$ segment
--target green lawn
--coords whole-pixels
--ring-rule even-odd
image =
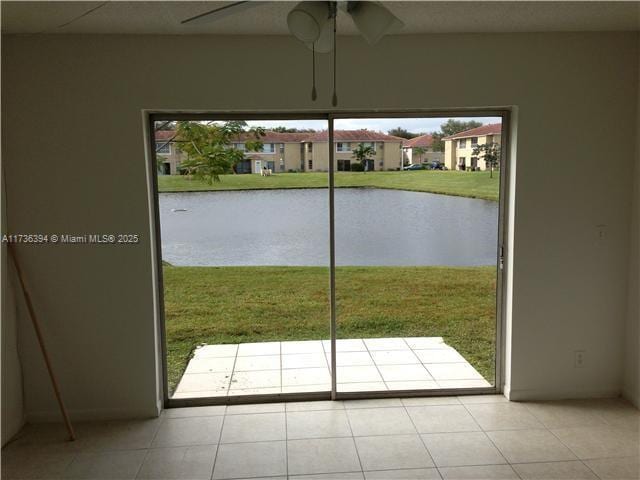
[[[304,340],[329,338],[328,285],[328,267],[176,267],[164,265],[164,283],[169,385],[172,392],[180,378],[193,349],[200,344],[237,343],[282,340]],[[495,267],[336,267],[338,338],[439,336],[456,349],[490,382],[494,377],[495,310]]]
[[[335,172],[335,182],[337,187],[373,187],[428,192],[493,200],[498,200],[499,182],[499,172],[494,172],[492,179],[489,172],[433,171],[385,171],[381,172]],[[255,174],[235,175],[223,175],[220,182],[210,185],[205,182],[195,180],[187,176],[158,176],[159,192],[166,192],[224,190],[293,188],[319,188],[328,186],[328,173],[282,173],[266,177]]]

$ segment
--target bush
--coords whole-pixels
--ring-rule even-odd
[[[358,163],[352,163],[350,166],[350,170],[354,172],[362,172],[364,171],[364,167],[362,164]]]

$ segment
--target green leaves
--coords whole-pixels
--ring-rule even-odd
[[[371,146],[360,143],[356,148],[352,150],[352,157],[356,159],[364,166],[365,161],[371,157],[375,156],[375,149]]]

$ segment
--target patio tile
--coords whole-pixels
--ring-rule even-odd
[[[171,418],[163,420],[152,443],[152,447],[168,447],[213,444],[217,444],[219,440],[223,421],[223,416],[205,417]]]
[[[398,381],[386,382],[387,388],[390,390],[422,390],[437,389],[439,388],[438,384],[434,381],[425,381],[413,380],[411,381]]]
[[[405,337],[404,339],[411,349],[416,350],[429,349],[436,348],[450,348],[444,341],[442,337]]]
[[[196,348],[194,352],[194,358],[209,357],[235,357],[238,349],[238,344],[220,344],[218,345],[207,345]]]
[[[285,403],[260,403],[258,404],[247,404],[231,405],[227,406],[227,415],[249,414],[254,413],[274,413],[285,412]]]
[[[357,472],[361,471],[360,465],[353,438],[330,438],[328,439],[317,439],[291,440],[287,442],[288,456],[288,471],[289,475],[347,472]]]
[[[202,373],[184,374],[176,389],[176,393],[181,393],[201,391],[213,391],[224,390],[228,389],[231,373],[218,372],[220,373]]]
[[[251,371],[272,370],[281,369],[281,364],[280,355],[260,355],[256,356],[249,356],[237,357],[235,360],[235,371]]]
[[[420,397],[402,398],[402,404],[408,407],[414,406],[453,405],[459,405],[460,401],[458,397],[448,396],[435,396],[431,397]]]
[[[509,401],[504,395],[498,394],[492,394],[488,395],[462,395],[458,396],[459,401],[463,404],[467,405],[472,404],[497,403],[508,403]]]
[[[484,379],[469,363],[435,363],[433,364],[425,364],[425,366],[434,379],[439,380]]]
[[[286,386],[311,385],[330,384],[331,380],[329,370],[326,366],[321,368],[306,368],[282,370],[282,385]]]
[[[319,353],[324,353],[324,349],[321,340],[317,340],[313,341],[286,341],[281,343],[281,352],[283,355],[288,354]]]
[[[439,467],[506,464],[507,463],[505,459],[487,436],[482,432],[467,432],[463,433],[453,433],[423,434],[422,437],[435,463]]]
[[[336,339],[336,352],[366,352],[367,350],[364,343],[362,339]],[[322,342],[325,353],[330,353],[331,343],[329,340],[323,340]]]
[[[513,467],[523,480],[598,480],[598,478],[589,468],[579,461],[570,461],[566,462],[532,463],[524,464],[514,464]]]
[[[445,480],[520,480],[520,478],[510,465],[485,465],[483,466],[444,467],[439,469],[442,475]]]
[[[416,355],[410,350],[381,350],[379,351],[372,351],[371,355],[376,365],[396,365],[419,364],[420,361]]]
[[[355,392],[378,391],[386,391],[387,389],[385,383],[381,382],[353,382],[351,383],[338,383],[337,387],[338,391],[343,392]]]
[[[504,456],[511,463],[550,462],[555,461],[574,460],[577,458],[552,434],[546,430],[512,430],[508,431],[502,431],[486,432],[489,437]]]
[[[272,355],[280,355],[280,342],[259,342],[257,343],[244,343],[239,345],[237,356],[241,356]]]
[[[367,349],[371,352],[379,350],[389,351],[390,350],[410,350],[406,342],[401,338],[368,338],[364,339]]]
[[[416,380],[433,380],[424,367],[420,364],[416,364],[412,365],[380,365],[378,368],[385,382]]]
[[[185,374],[214,373],[223,372],[227,373],[232,371],[235,363],[235,357],[203,357],[201,358],[194,358],[190,360],[185,371]]]
[[[378,382],[382,382],[382,378],[379,373],[378,369],[374,366],[345,366],[343,367],[338,367],[337,372],[337,381],[341,383]]]
[[[292,354],[282,355],[282,368],[286,369],[324,367],[328,366],[326,358],[324,353],[303,353],[301,354]]]
[[[314,411],[329,410],[343,410],[345,407],[343,401],[335,401],[329,400],[327,401],[312,401],[294,402],[290,402],[286,403],[286,411],[289,412]]]
[[[472,380],[436,380],[440,388],[454,389],[455,388],[489,388],[493,386],[490,383],[483,379],[476,379]]]
[[[543,428],[543,426],[529,411],[524,405],[513,403],[493,403],[489,404],[477,404],[467,405],[467,409],[484,430],[499,430],[520,429]]]
[[[282,393],[294,393],[317,392],[329,392],[331,387],[330,382],[322,384],[303,385],[291,386],[286,386],[282,387]]]
[[[216,406],[194,407],[170,408],[162,410],[162,417],[167,418],[199,417],[204,416],[224,415],[226,410],[226,405],[218,405]]]
[[[217,447],[215,444],[205,446],[178,447],[149,450],[136,479],[163,480],[209,480],[212,474]]]
[[[228,392],[228,396],[256,395],[277,394],[281,393],[282,389],[279,387],[263,387],[261,388],[256,388],[234,389],[230,389]]]
[[[479,431],[481,429],[463,405],[432,405],[430,406],[425,406],[407,407],[407,410],[419,433],[430,433]]]
[[[338,367],[345,366],[373,366],[374,364],[373,360],[369,352],[337,352],[336,359]],[[331,363],[331,358],[329,352],[326,355],[328,365],[332,364]]]
[[[587,459],[618,456],[632,456],[637,455],[640,450],[639,436],[640,432],[636,430],[624,429],[606,426],[604,427],[582,427],[551,429],[551,432],[559,438],[562,443],[572,450],[579,459]]]
[[[118,479],[134,479],[138,471],[144,460],[146,454],[146,450],[132,450],[130,451],[104,453],[86,453],[78,454],[62,474],[62,478],[69,479],[105,480]]]
[[[636,456],[632,457],[586,460],[584,463],[590,468],[603,480],[637,480],[640,476],[640,457]]]
[[[282,441],[273,442],[225,444],[219,446],[212,479],[248,478],[261,476],[266,477],[280,475],[286,475],[287,470],[286,459],[286,442]]]
[[[286,440],[285,419],[285,413],[257,413],[255,414],[230,415],[225,418],[220,443],[242,443],[278,440]]]
[[[226,389],[219,390],[209,390],[189,392],[176,392],[170,397],[175,399],[194,398],[202,398],[213,397],[226,396],[229,390]]]
[[[268,387],[281,387],[281,370],[274,370],[234,372],[230,385],[231,390],[232,389],[263,388]]]
[[[387,408],[346,409],[354,436],[390,435],[395,434],[415,434],[416,431],[404,407],[391,407]]]
[[[287,439],[294,439],[325,438],[330,437],[351,437],[351,430],[347,416],[344,410],[324,410],[321,411],[287,412]]]
[[[453,348],[444,348],[440,349],[416,350],[413,351],[422,363],[432,364],[433,363],[451,363],[466,362],[466,359]]]
[[[434,465],[423,443],[418,435],[393,435],[387,436],[359,437],[355,438],[356,445],[363,470],[403,469],[433,467]]]
[[[424,469],[414,469],[394,470],[372,471],[365,471],[364,474],[366,480],[440,480],[441,478],[437,468],[428,468]]]

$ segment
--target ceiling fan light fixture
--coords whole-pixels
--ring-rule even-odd
[[[325,1],[302,1],[293,8],[289,13],[287,17],[287,22],[289,30],[297,39],[305,43],[313,43],[317,41],[329,19],[329,4]]]
[[[315,48],[315,52],[323,54],[328,53],[332,51],[334,47],[333,36],[333,27],[332,22],[326,22],[326,23],[321,30],[321,32],[317,40],[313,42],[306,43],[307,48],[311,50]]]
[[[359,1],[357,2],[349,2],[349,12],[356,26],[365,39],[370,44],[375,44],[386,34],[400,30],[404,26],[403,22],[396,17],[387,9],[378,3],[371,1]]]

